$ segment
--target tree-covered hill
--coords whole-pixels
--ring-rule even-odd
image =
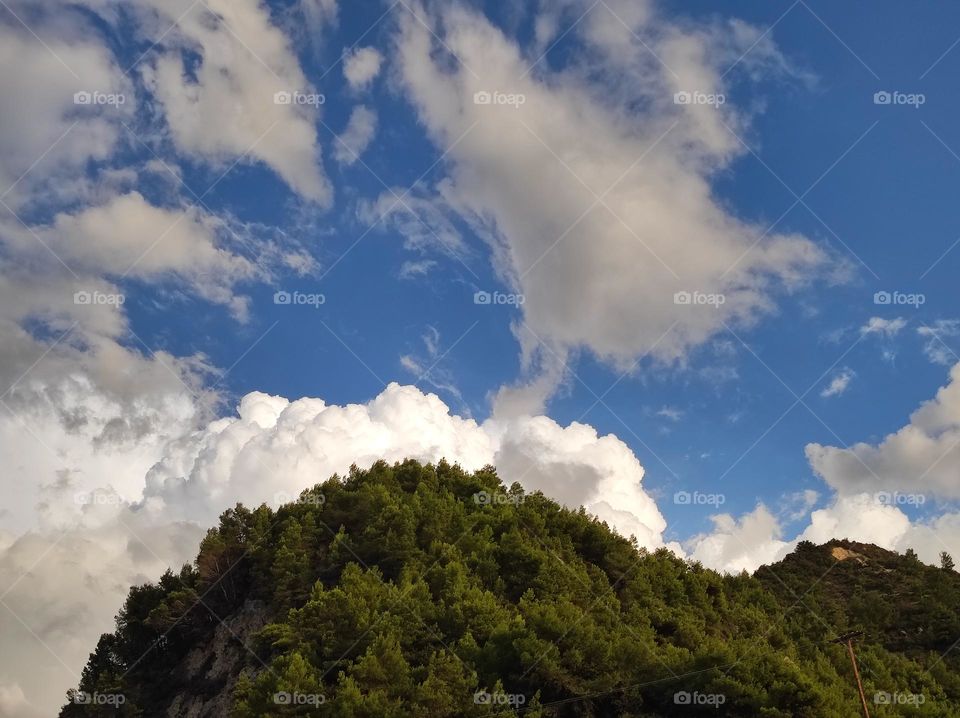
[[[470,474],[443,462],[436,466],[406,462],[330,478],[279,509],[237,507],[223,513],[218,527],[207,532],[194,565],[163,575],[157,584],[132,587],[113,633],[102,636],[61,716],[370,716],[716,716],[847,718],[861,714],[847,649],[829,640],[851,628],[866,632],[857,647],[872,715],[960,716],[960,662],[951,647],[960,636],[960,575],[867,545],[839,541],[819,547],[803,543],[794,554],[754,575],[723,576],[664,551],[646,552],[581,511],[567,510],[541,495],[502,485],[492,467]]]

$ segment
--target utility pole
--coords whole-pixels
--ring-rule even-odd
[[[853,631],[840,636],[832,641],[832,642],[845,644],[851,661],[863,710],[864,718],[870,718],[867,700],[864,691],[857,663],[853,646],[853,640],[862,636],[864,631]]]

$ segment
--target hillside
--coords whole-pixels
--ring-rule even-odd
[[[525,495],[518,485],[503,487],[492,466],[471,475],[443,462],[433,467],[411,461],[330,478],[281,508],[230,509],[204,538],[195,564],[131,590],[113,633],[102,636],[61,716],[389,716],[654,716],[701,715],[844,718],[860,714],[847,651],[829,639],[851,628],[866,631],[857,648],[872,715],[960,716],[959,658],[948,650],[960,635],[960,576],[872,546],[837,540],[821,547],[802,543],[793,555],[752,575],[723,576],[662,551],[643,551],[582,512],[570,511],[539,494]]]

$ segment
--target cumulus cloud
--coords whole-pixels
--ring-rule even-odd
[[[401,15],[395,62],[404,90],[451,169],[440,190],[444,201],[489,242],[501,279],[525,295],[524,320],[557,350],[585,346],[599,356],[628,368],[641,353],[675,361],[722,330],[725,322],[749,323],[774,310],[773,285],[788,290],[798,287],[826,257],[818,247],[802,236],[775,232],[764,236],[764,228],[732,215],[711,193],[711,178],[744,150],[734,134],[746,130],[746,117],[729,105],[675,104],[676,92],[722,93],[721,71],[758,38],[756,32],[689,32],[658,19],[647,3],[614,3],[629,29],[599,5],[569,34],[581,44],[574,64],[555,71],[536,59],[477,12],[456,5],[432,14],[417,6],[429,29],[408,14]],[[751,68],[782,66],[774,48],[763,42],[747,56]],[[633,34],[642,37],[668,67],[661,65]],[[678,292],[698,293],[690,303],[675,299]],[[723,301],[699,302],[705,295],[723,295]],[[435,33],[452,57],[439,53]]]
[[[377,121],[376,112],[363,105],[353,108],[347,126],[339,136],[334,148],[334,157],[340,164],[351,165],[355,163],[366,149],[376,133]]]
[[[765,505],[761,504],[738,520],[728,513],[713,516],[714,529],[712,533],[694,537],[684,544],[690,553],[690,558],[716,570],[736,573],[745,570],[751,572],[761,565],[774,562],[786,554],[791,544],[781,539],[781,529],[778,521]]]
[[[827,398],[840,395],[846,392],[851,382],[856,375],[852,369],[844,368],[835,374],[828,385],[820,392],[820,397]]]
[[[935,398],[925,402],[911,415],[909,423],[877,444],[858,443],[848,448],[808,444],[804,450],[813,470],[840,493],[874,492],[879,490],[920,492],[951,499],[960,498],[960,483],[955,479],[960,471],[960,363],[951,368],[949,383],[938,390]]]
[[[0,658],[0,700],[14,707],[22,695],[45,716],[55,710],[100,633],[107,629],[130,584],[156,579],[163,569],[191,559],[203,529],[213,524],[223,509],[237,502],[277,504],[335,473],[346,473],[351,465],[414,458],[424,461],[454,460],[469,470],[493,463],[507,483],[518,481],[529,491],[540,490],[572,507],[582,505],[625,535],[635,535],[643,547],[663,546],[664,519],[642,485],[644,470],[631,450],[614,435],[601,436],[591,427],[577,422],[565,427],[542,415],[478,422],[454,414],[436,395],[393,383],[366,404],[331,405],[318,398],[286,399],[253,391],[241,399],[236,415],[199,423],[203,412],[173,376],[167,389],[166,414],[137,418],[123,413],[93,386],[67,388],[42,387],[43,372],[29,383],[34,396],[46,394],[56,405],[23,396],[11,403],[15,416],[0,419],[0,455],[19,457],[2,475],[4,495],[13,496],[29,484],[31,490],[10,509],[33,518],[0,540],[0,585],[15,586],[4,599],[10,610],[0,614],[0,631],[17,638],[21,651]],[[154,365],[142,358],[135,377],[147,387],[154,382],[142,373]],[[30,431],[14,418],[28,420]],[[2,526],[16,524],[4,515]]]
[[[470,471],[488,464],[497,465],[505,482],[518,481],[530,490],[542,490],[574,507],[582,504],[626,534],[636,534],[642,545],[662,546],[663,519],[652,500],[642,490],[643,469],[629,448],[614,435],[600,437],[592,427],[576,423],[564,428],[544,416],[480,423],[451,414],[448,407],[435,394],[425,394],[415,387],[392,384],[366,405],[331,406],[319,399],[288,400],[259,393],[248,394],[238,407],[238,417],[217,420],[204,429],[172,443],[168,454],[146,474],[146,502],[179,519],[208,523],[225,506],[237,501],[257,503],[275,494],[291,495],[335,472],[344,473],[351,464],[368,465],[381,458],[391,462],[413,457],[422,461],[455,460]]]
[[[903,553],[909,548],[915,549],[920,559],[930,564],[938,564],[940,552],[945,550],[955,555],[960,555],[960,513],[948,512],[933,518],[912,520],[889,494],[870,494],[862,493],[835,497],[829,505],[810,513],[807,526],[792,539],[784,540],[782,524],[764,504],[737,519],[727,514],[712,517],[714,524],[713,532],[695,537],[685,543],[691,557],[714,569],[728,572],[753,571],[760,566],[781,560],[803,539],[819,544],[841,538],[878,545],[882,548]]]
[[[381,53],[373,47],[362,47],[351,52],[346,50],[343,62],[343,73],[350,87],[356,90],[364,89],[369,86],[379,73],[383,59]]]

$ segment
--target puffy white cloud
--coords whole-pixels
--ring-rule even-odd
[[[923,403],[910,417],[910,422],[896,432],[888,435],[877,446],[860,442],[848,448],[808,444],[804,451],[814,471],[842,494],[885,490],[917,492],[949,498],[960,498],[960,483],[956,478],[960,472],[960,363],[951,368],[949,383],[938,390],[935,398]]]
[[[835,538],[845,538],[856,541],[873,543],[883,548],[894,550],[898,544],[898,540],[906,534],[910,527],[910,520],[898,507],[878,501],[875,494],[855,494],[835,499],[829,507],[811,512],[809,526],[799,535],[798,540],[809,540],[815,543],[823,543]]]
[[[793,543],[782,540],[779,520],[761,503],[751,512],[744,515],[738,520],[729,514],[721,514],[710,517],[714,524],[713,533],[695,536],[684,544],[689,551],[691,559],[696,560],[713,569],[733,573],[744,571],[752,572],[761,565],[774,562],[786,555]]]
[[[148,505],[178,519],[209,522],[233,502],[258,503],[277,495],[292,495],[334,473],[345,473],[351,464],[368,465],[379,459],[395,461],[410,458],[433,462],[445,457],[471,470],[494,463],[507,483],[518,481],[529,490],[541,490],[573,507],[583,505],[626,535],[635,534],[643,546],[661,546],[665,523],[652,499],[642,490],[643,469],[627,445],[612,435],[600,437],[592,427],[576,423],[563,428],[547,417],[520,417],[504,421],[492,419],[482,424],[453,415],[436,395],[423,393],[415,387],[392,384],[367,405],[330,406],[319,399],[288,400],[257,393],[248,394],[239,405],[237,418],[223,418],[171,444],[165,457],[147,473],[145,495]]]
[[[346,128],[338,137],[334,149],[334,157],[340,164],[352,165],[359,159],[375,135],[377,126],[377,116],[375,112],[363,105],[355,107],[352,111]]]
[[[835,374],[828,385],[820,392],[820,396],[826,398],[837,396],[845,393],[856,374],[852,369],[844,368]]]
[[[581,44],[572,65],[551,72],[544,61],[528,73],[535,59],[476,11],[448,5],[436,15],[415,7],[429,29],[408,14],[402,15],[395,63],[404,88],[436,146],[448,152],[449,176],[441,185],[442,200],[489,240],[500,277],[525,295],[524,318],[538,336],[558,349],[586,346],[601,357],[629,367],[635,357],[651,350],[655,358],[677,360],[732,322],[749,323],[774,310],[772,287],[796,288],[825,257],[821,250],[802,236],[774,233],[764,236],[764,228],[733,216],[712,194],[710,178],[744,150],[730,130],[743,133],[746,120],[729,105],[674,104],[676,92],[722,93],[721,67],[757,40],[756,32],[686,32],[655,17],[647,3],[615,3],[615,9],[631,26],[628,30],[601,5],[569,34]],[[683,291],[724,295],[723,304],[676,303],[674,294]],[[775,50],[764,44],[750,53],[750,63],[777,65]],[[642,36],[670,69],[663,67],[631,33]],[[438,52],[434,32],[456,59]]]
[[[956,556],[960,555],[960,513],[948,512],[934,518],[911,520],[897,503],[888,496],[864,493],[835,497],[829,505],[810,514],[808,525],[792,539],[785,541],[780,520],[763,505],[737,519],[727,514],[712,517],[714,532],[695,537],[685,543],[691,557],[714,569],[729,572],[752,571],[761,565],[779,561],[790,552],[801,539],[820,544],[836,538],[874,544],[885,549],[903,553],[909,548],[914,549],[921,560],[931,564],[938,564],[940,552],[945,550]]]
[[[346,52],[343,61],[343,73],[349,85],[356,90],[364,89],[369,86],[379,73],[383,59],[381,53],[373,47],[363,47],[350,52]]]
[[[380,459],[436,461],[445,457],[471,470],[493,462],[506,482],[518,481],[530,491],[539,489],[573,507],[581,504],[625,534],[635,534],[642,546],[661,547],[665,523],[655,503],[642,489],[643,469],[630,449],[613,435],[601,436],[591,427],[576,423],[563,427],[544,416],[477,422],[454,415],[436,395],[393,383],[366,404],[330,405],[317,398],[289,400],[256,392],[244,396],[236,414],[198,425],[202,410],[186,393],[166,387],[167,413],[139,423],[110,401],[112,395],[92,385],[71,388],[42,387],[43,370],[29,385],[35,397],[44,395],[52,401],[12,402],[12,410],[31,427],[0,417],[0,455],[18,455],[18,466],[6,466],[0,479],[5,497],[17,493],[20,473],[34,481],[35,522],[24,526],[3,515],[0,524],[17,532],[0,534],[0,587],[14,586],[3,598],[9,609],[0,612],[0,631],[15,638],[19,649],[0,658],[0,705],[15,713],[23,697],[44,716],[55,712],[100,633],[107,630],[130,585],[157,578],[164,569],[191,559],[204,528],[214,523],[220,511],[236,502],[276,504],[354,463],[363,466]],[[144,375],[155,363],[141,358],[135,379],[149,389],[156,379]],[[29,515],[26,499],[11,510]]]

